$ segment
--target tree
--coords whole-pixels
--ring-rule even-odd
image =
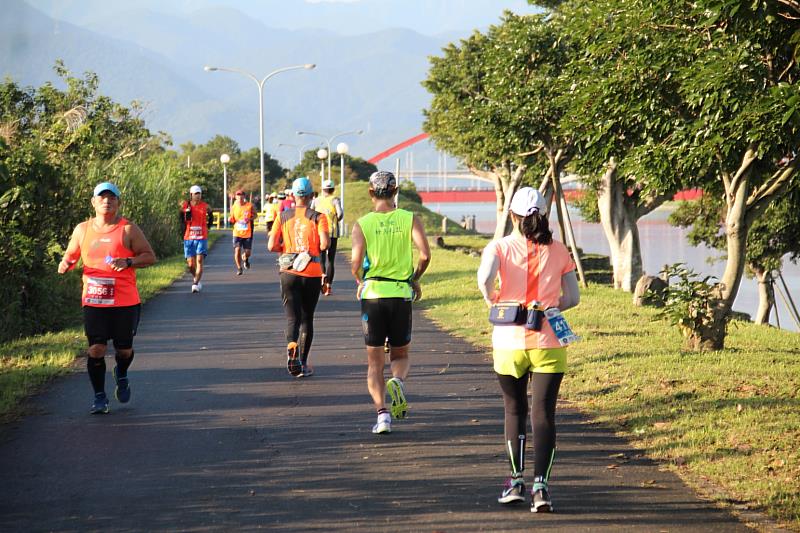
[[[457,45],[451,43],[443,51],[443,56],[431,58],[431,68],[423,85],[433,96],[430,107],[424,111],[425,117],[424,129],[438,147],[462,159],[471,172],[491,179],[495,185],[497,222],[495,237],[503,236],[508,228],[508,210],[511,198],[525,177],[540,175],[548,168],[557,177],[570,156],[569,140],[561,138],[556,127],[562,115],[558,94],[562,91],[558,74],[567,60],[569,53],[559,33],[541,16],[520,17],[506,12],[500,25],[491,27],[485,35],[477,32]],[[540,153],[546,156],[546,162],[536,158]]]
[[[797,171],[800,142],[800,88],[796,82],[800,73],[796,56],[797,21],[780,17],[780,3],[766,1],[720,0],[703,0],[684,10],[681,31],[687,40],[693,41],[699,53],[697,59],[677,73],[680,81],[679,91],[689,118],[670,140],[670,149],[682,155],[678,161],[685,175],[695,175],[699,186],[724,200],[724,232],[726,243],[726,264],[714,308],[714,324],[694,333],[697,348],[720,349],[724,346],[725,326],[738,290],[746,263],[746,245],[750,230],[772,204],[780,201],[799,187]]]
[[[564,71],[564,77],[572,82],[563,98],[566,102],[566,111],[560,127],[574,134],[575,156],[572,166],[582,177],[597,205],[591,207],[592,215],[598,215],[610,248],[614,287],[631,293],[643,272],[637,221],[672,197],[682,184],[661,145],[681,119],[681,102],[676,93],[675,68],[689,60],[692,54],[675,37],[663,34],[657,26],[665,3],[622,0],[601,0],[597,2],[559,2],[553,16],[554,23],[562,26],[565,33],[573,36],[572,45],[579,50]]]

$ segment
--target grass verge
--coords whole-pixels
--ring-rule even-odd
[[[720,491],[708,495],[724,504],[760,509],[793,530],[800,531],[800,334],[736,321],[730,325],[725,350],[703,354],[683,351],[681,333],[664,322],[654,321],[655,309],[632,306],[632,295],[593,282],[581,292],[581,304],[564,314],[582,341],[569,348],[570,367],[560,395],[599,422],[606,424],[696,487],[716,486]],[[424,312],[442,328],[490,351],[491,332],[486,309],[475,282],[479,258],[464,252],[483,246],[488,240],[477,237],[447,237],[446,243],[465,247],[462,251],[434,249],[432,263],[422,282]],[[607,277],[596,258],[590,258],[589,280]]]
[[[18,416],[21,412],[20,403],[56,376],[69,372],[76,357],[86,349],[86,343],[82,326],[77,325],[62,331],[44,334],[20,339],[0,344],[0,423],[6,422]],[[159,261],[156,265],[137,272],[137,282],[141,298],[144,303],[186,272],[186,264],[183,255],[179,254]],[[209,237],[209,247],[219,238],[220,233],[211,233]]]

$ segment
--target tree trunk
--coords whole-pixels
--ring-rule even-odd
[[[636,204],[629,198],[624,181],[617,179],[616,164],[612,157],[602,178],[601,186],[598,192],[598,204],[601,222],[611,251],[611,260],[613,271],[613,285],[615,289],[621,289],[627,292],[633,292],[636,284],[643,273],[641,253],[637,222],[638,216],[638,210]]]
[[[753,265],[749,265],[755,274],[758,284],[759,303],[754,322],[761,325],[768,325],[771,312],[775,305],[774,282],[771,272],[759,266]]]
[[[490,171],[481,170],[474,167],[469,167],[470,171],[475,175],[491,179],[494,185],[496,197],[496,226],[493,238],[498,240],[510,232],[510,227],[509,208],[512,197],[518,188],[527,165],[519,165],[512,171],[510,162],[498,167],[495,167]]]

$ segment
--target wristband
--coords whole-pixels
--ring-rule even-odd
[[[128,257],[127,259],[126,257],[126,264],[127,268],[133,267],[132,266],[133,263],[132,258]]]

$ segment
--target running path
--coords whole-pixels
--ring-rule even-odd
[[[0,531],[227,531],[264,529],[272,531],[436,531],[443,532],[520,530],[540,526],[562,531],[751,531],[728,514],[696,498],[674,475],[659,470],[620,440],[562,404],[559,411],[559,450],[553,476],[554,515],[534,515],[527,505],[509,508],[496,503],[507,468],[502,446],[502,402],[486,353],[439,331],[419,314],[415,315],[412,373],[407,385],[411,418],[393,424],[394,433],[377,437],[370,432],[375,418],[366,389],[364,352],[354,285],[342,260],[332,296],[320,299],[312,358],[317,374],[309,379],[292,379],[285,370],[283,324],[274,254],[266,255],[263,234],[257,235],[251,270],[235,277],[228,237],[221,239],[207,259],[203,293],[191,295],[188,275],[145,306],[131,372],[133,401],[124,407],[112,400],[109,416],[89,416],[91,390],[82,366],[31,401],[32,414],[16,424],[0,428]]]

